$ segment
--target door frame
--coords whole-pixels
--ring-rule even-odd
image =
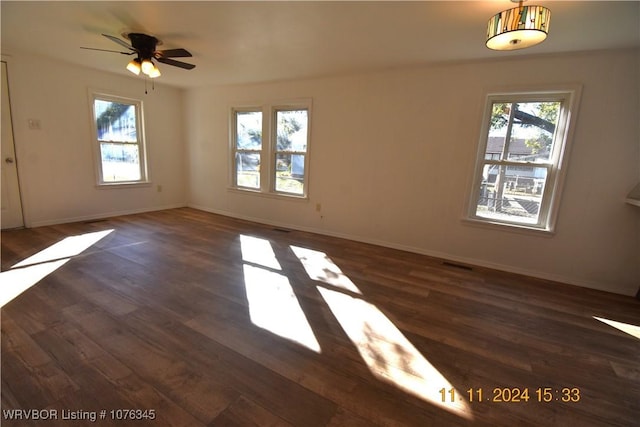
[[[12,140],[14,160],[16,171],[17,183],[18,197],[20,201],[20,215],[22,219],[22,226],[14,228],[27,228],[26,224],[25,215],[24,202],[22,192],[21,178],[20,177],[18,156],[15,138],[15,131],[13,111],[12,112],[11,94],[9,74],[9,61],[3,57],[4,58],[0,58],[0,63],[4,64],[5,74],[7,85],[7,97],[9,104],[9,113],[11,126]],[[7,228],[8,230],[12,228]]]

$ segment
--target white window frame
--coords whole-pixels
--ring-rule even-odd
[[[230,189],[248,193],[256,193],[269,196],[308,200],[309,186],[309,171],[311,138],[312,104],[311,99],[306,99],[279,103],[231,107],[229,126],[230,133],[229,142],[230,162],[229,179]],[[307,110],[307,145],[305,151],[283,151],[277,149],[277,113],[283,111],[294,111],[297,110]],[[279,153],[304,155],[304,165],[303,194],[276,190],[276,158]],[[262,112],[262,145],[261,150],[237,150],[237,113],[243,112]],[[260,187],[256,188],[239,185],[237,181],[237,152],[254,152],[260,154]]]
[[[581,87],[577,84],[572,86],[556,89],[524,90],[517,90],[504,92],[491,92],[487,94],[484,109],[474,173],[472,179],[471,189],[467,204],[465,219],[469,222],[509,229],[542,232],[551,235],[555,230],[561,197],[575,124],[581,91]],[[561,108],[559,114],[550,157],[547,163],[503,160],[484,159],[489,138],[490,125],[493,103],[504,103],[545,102],[561,102]],[[489,218],[476,215],[482,180],[483,167],[487,163],[492,163],[497,165],[512,166],[543,167],[547,169],[546,183],[542,195],[537,224],[529,224],[505,219]]]
[[[147,164],[147,153],[144,132],[143,104],[142,100],[124,97],[121,96],[92,91],[90,95],[91,124],[93,135],[93,141],[96,177],[98,187],[112,187],[129,186],[139,184],[149,184]],[[136,143],[126,142],[126,144],[136,144],[138,147],[140,175],[140,179],[136,180],[109,181],[105,181],[103,172],[101,144],[105,142],[119,144],[117,143],[125,144],[125,142],[113,141],[102,141],[98,140],[98,134],[95,110],[95,101],[98,100],[133,105],[136,112]]]

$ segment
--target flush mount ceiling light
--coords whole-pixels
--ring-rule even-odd
[[[523,6],[523,0],[510,0],[518,3],[518,7],[502,11],[491,18],[488,23],[486,46],[491,49],[496,50],[513,50],[525,48],[536,45],[546,39],[549,28],[551,14],[550,10],[542,6]]]

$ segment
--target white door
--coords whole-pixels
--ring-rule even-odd
[[[10,107],[6,63],[2,61],[2,79],[1,94],[2,98],[1,111],[1,155],[0,160],[1,178],[1,209],[0,216],[2,229],[15,228],[24,226],[22,207],[18,178]]]

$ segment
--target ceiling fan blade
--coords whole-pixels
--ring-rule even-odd
[[[126,55],[131,55],[135,53],[136,52],[130,51],[132,52],[125,52],[113,50],[102,49],[86,47],[80,47],[81,49],[92,50],[108,52],[118,53]]]
[[[159,60],[158,61],[165,64],[174,66],[189,70],[195,68],[195,65],[163,57],[160,57],[155,59]]]
[[[178,57],[192,57],[192,54],[186,50],[182,48],[178,48],[176,49],[160,50],[155,52],[161,57],[167,58]]]
[[[105,34],[101,34],[104,36],[118,44],[131,50],[135,50],[133,47],[124,41],[114,36],[109,35]]]

